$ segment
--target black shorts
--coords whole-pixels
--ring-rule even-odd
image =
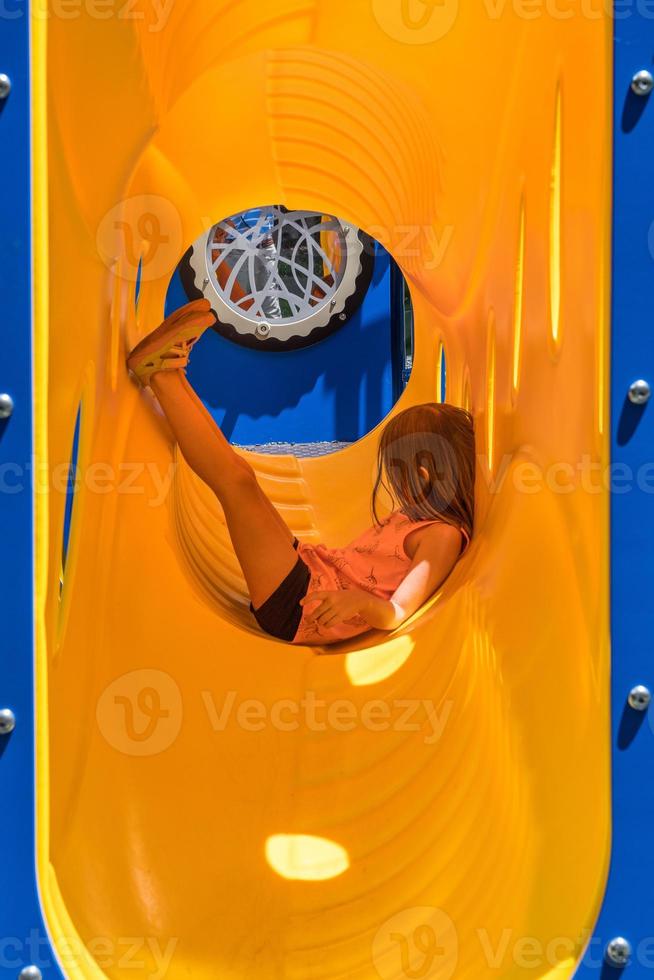
[[[306,596],[311,575],[309,569],[299,554],[296,563],[281,583],[263,604],[256,611],[250,602],[250,607],[260,627],[267,633],[279,639],[289,642],[294,639],[302,617],[302,608],[299,601]],[[293,546],[297,550],[298,540],[294,539]]]

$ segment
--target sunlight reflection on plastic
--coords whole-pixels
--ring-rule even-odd
[[[347,870],[350,865],[348,854],[342,846],[325,838],[299,834],[277,834],[268,838],[265,845],[266,858],[270,866],[282,877],[292,880],[319,881],[335,878]]]
[[[403,635],[369,649],[353,651],[347,654],[345,666],[346,672],[351,683],[355,686],[363,686],[377,683],[391,676],[399,670],[409,658],[414,648],[414,642],[411,636]]]

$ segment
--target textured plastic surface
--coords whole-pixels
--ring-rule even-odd
[[[286,0],[271,5],[196,0],[163,10],[136,5],[143,18],[53,17],[37,26],[48,34],[49,144],[35,157],[49,185],[49,267],[37,266],[37,369],[42,383],[36,406],[37,446],[52,469],[69,461],[77,408],[81,399],[80,466],[62,599],[59,584],[65,493],[38,499],[39,673],[48,679],[50,727],[39,742],[39,865],[46,912],[58,941],[76,931],[87,946],[66,960],[69,976],[130,976],[123,938],[139,936],[142,969],[155,970],[159,950],[171,954],[167,976],[360,980],[421,975],[443,978],[534,977],[569,977],[601,905],[609,851],[608,507],[604,487],[587,488],[607,461],[611,51],[609,17],[523,17],[516,8],[443,4],[421,21],[401,20],[402,3]],[[339,214],[387,244],[410,284],[415,314],[415,368],[399,407],[436,397],[441,343],[446,349],[448,400],[474,407],[480,442],[478,532],[472,547],[440,595],[394,637],[372,638],[338,656],[285,647],[254,632],[216,504],[181,464],[167,496],[160,485],[174,457],[163,421],[123,371],[124,351],[160,319],[170,271],[209,220],[266,200]],[[297,535],[337,544],[365,526],[377,431],[336,455],[313,459],[257,457],[262,482]],[[139,250],[144,253],[137,321],[133,301]],[[43,212],[39,226],[40,256],[48,229]]]

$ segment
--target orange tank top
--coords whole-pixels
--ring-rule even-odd
[[[311,574],[307,595],[314,591],[356,588],[364,589],[383,599],[390,599],[408,572],[412,561],[404,550],[405,539],[414,530],[441,521],[435,520],[412,520],[398,510],[380,524],[370,528],[344,548],[330,548],[324,545],[299,544],[298,552]],[[369,625],[358,615],[331,628],[307,621],[307,611],[303,610],[302,618],[293,643],[326,644],[350,638],[370,629]],[[464,538],[462,552],[468,544],[468,535],[461,529]]]

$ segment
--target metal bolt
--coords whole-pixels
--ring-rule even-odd
[[[631,88],[634,93],[639,96],[645,96],[649,95],[654,87],[654,78],[650,71],[644,69],[637,72],[633,77],[631,83]]]
[[[346,313],[343,312],[339,314],[339,320],[342,320],[340,321],[345,322],[347,318],[347,317]]]
[[[207,288],[206,287],[209,283],[210,279],[205,277],[203,280],[203,288]]]
[[[649,383],[642,379],[640,379],[635,381],[630,385],[628,395],[630,401],[634,404],[640,405],[646,403],[650,397],[651,393],[651,389]]]
[[[262,337],[266,337],[270,332],[270,327],[268,323],[262,322],[256,325],[256,332],[258,336]]]
[[[6,393],[2,393],[0,396],[0,419],[7,419],[12,415],[14,407],[14,402],[10,395]]]
[[[605,955],[606,960],[611,964],[619,966],[623,966],[627,964],[632,952],[632,947],[628,940],[620,936],[612,939],[606,946]]]
[[[11,80],[9,76],[4,73],[0,73],[0,100],[4,100],[9,96],[11,89]]]
[[[631,690],[628,696],[628,702],[631,708],[637,711],[646,711],[651,701],[651,692],[645,685],[636,685]]]
[[[41,970],[36,965],[29,965],[22,969],[18,976],[18,980],[41,980],[42,976]]]
[[[16,721],[15,716],[12,710],[8,708],[0,709],[0,735],[5,735],[10,733],[14,730]]]

